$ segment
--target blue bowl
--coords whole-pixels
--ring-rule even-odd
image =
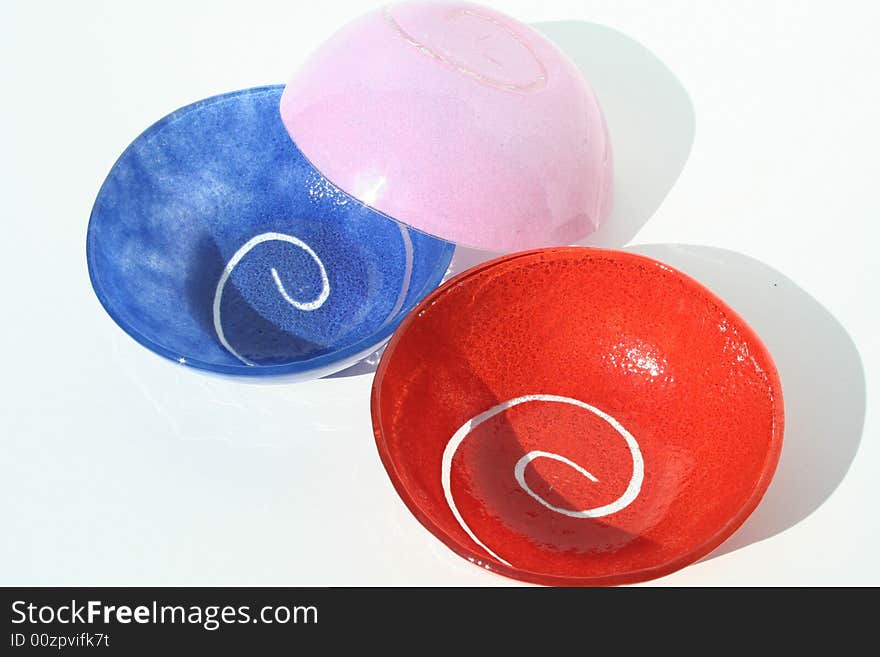
[[[105,180],[91,213],[87,241],[87,257],[92,286],[107,312],[133,338],[156,353],[194,367],[225,373],[252,375],[298,374],[307,379],[341,370],[378,348],[419,300],[439,284],[451,260],[453,245],[406,227],[356,201],[332,185],[306,160],[284,130],[278,111],[283,86],[266,86],[215,96],[180,109],[151,126],[126,149]]]

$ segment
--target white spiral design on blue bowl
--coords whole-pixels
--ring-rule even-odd
[[[226,265],[216,287],[213,302],[213,323],[218,338],[223,347],[248,367],[257,365],[238,353],[229,342],[225,335],[222,324],[221,309],[223,291],[235,267],[253,248],[267,241],[280,241],[292,244],[300,248],[308,254],[318,266],[322,285],[321,290],[313,300],[303,301],[292,298],[286,289],[277,271],[274,267],[269,270],[279,293],[290,305],[299,310],[309,312],[322,307],[329,297],[331,290],[326,268],[317,253],[307,244],[295,236],[276,232],[266,232],[253,237],[238,249]],[[412,241],[407,230],[402,224],[398,224],[404,247],[405,259],[403,278],[401,289],[389,315],[383,323],[383,327],[393,320],[404,304],[410,285],[413,266],[413,248]]]
[[[330,294],[330,284],[324,264],[316,253],[308,244],[293,236],[275,232],[266,232],[252,238],[239,248],[226,265],[216,287],[213,303],[213,317],[214,327],[220,342],[228,351],[246,365],[253,366],[257,364],[244,357],[235,350],[228,341],[223,331],[221,315],[221,307],[222,295],[227,282],[237,264],[255,247],[267,241],[280,241],[292,244],[300,248],[310,256],[318,266],[320,273],[322,287],[317,297],[308,301],[300,301],[292,298],[286,290],[275,268],[271,268],[271,275],[281,296],[291,305],[301,311],[314,311],[321,307],[326,301]]]

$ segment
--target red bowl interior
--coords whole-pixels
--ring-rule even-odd
[[[515,578],[546,584],[617,584],[648,579],[672,572],[708,553],[735,531],[757,504],[769,484],[780,453],[783,428],[782,396],[776,368],[761,341],[739,316],[699,283],[662,263],[630,253],[573,247],[544,249],[507,256],[461,274],[424,299],[401,325],[386,349],[375,378],[372,402],[374,430],[381,458],[400,496],[420,521],[457,553],[481,566]]]

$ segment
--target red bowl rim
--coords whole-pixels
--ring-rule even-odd
[[[744,319],[713,292],[690,276],[656,259],[630,252],[589,247],[571,246],[539,248],[498,257],[454,276],[421,300],[401,323],[386,346],[373,380],[371,398],[371,412],[375,439],[380,458],[393,486],[408,509],[424,527],[458,555],[491,571],[521,581],[550,586],[608,586],[641,582],[665,576],[697,561],[714,550],[740,527],[761,501],[772,479],[780,457],[784,428],[784,405],[781,385],[775,364],[765,344]],[[710,299],[742,329],[744,336],[759,349],[767,365],[766,374],[773,393],[773,427],[768,451],[761,472],[749,497],[734,516],[718,531],[703,543],[685,554],[658,565],[643,569],[596,577],[576,577],[547,574],[506,566],[464,545],[428,518],[403,484],[385,442],[379,409],[381,383],[397,345],[419,314],[458,284],[499,264],[540,254],[565,254],[574,252],[598,255],[612,260],[637,262],[661,268],[678,276],[684,284]]]

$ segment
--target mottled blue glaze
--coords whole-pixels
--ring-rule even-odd
[[[330,373],[382,344],[409,310],[441,281],[452,255],[453,245],[406,228],[344,194],[321,176],[292,143],[280,120],[278,106],[283,86],[273,86],[244,90],[203,100],[165,117],[137,138],[119,158],[101,189],[91,214],[87,242],[87,257],[93,289],[109,314],[130,336],[157,353],[195,367],[236,374]],[[307,250],[287,241],[265,241],[253,247],[232,270],[220,295],[218,283],[232,257],[253,237],[270,232],[291,236],[307,244],[324,266],[330,293],[318,308],[302,310],[285,299],[272,274],[273,267],[289,298],[302,302],[318,299],[324,287],[319,264]],[[228,347],[219,337],[215,310]]]

